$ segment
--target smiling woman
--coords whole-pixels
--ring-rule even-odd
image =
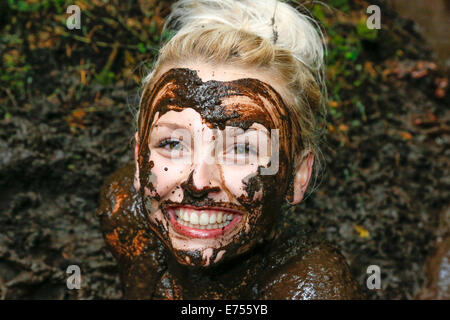
[[[283,203],[297,204],[303,199],[313,174],[317,174],[320,161],[318,118],[322,115],[324,97],[322,85],[322,44],[320,35],[309,18],[283,2],[258,0],[246,1],[183,0],[174,5],[166,27],[173,26],[178,29],[176,35],[162,48],[154,69],[145,80],[138,118],[134,165],[123,168],[110,177],[103,188],[99,212],[106,243],[118,260],[127,298],[196,299],[200,298],[285,299],[347,299],[360,297],[344,259],[335,249],[304,234],[301,226],[289,225],[283,222],[281,208]],[[275,8],[269,15],[267,6]]]
[[[167,71],[160,79],[154,91],[158,92],[158,99],[150,100],[149,117],[154,120],[140,135],[144,141],[149,141],[147,152],[138,143],[136,152],[137,167],[142,168],[148,163],[153,167],[150,171],[143,169],[141,174],[136,173],[135,182],[136,191],[145,185],[146,208],[150,213],[149,218],[160,238],[168,238],[166,244],[172,248],[180,263],[190,265],[197,264],[207,266],[234,257],[237,250],[241,252],[253,242],[263,240],[263,235],[273,222],[274,208],[263,198],[263,194],[273,200],[275,188],[271,187],[269,192],[259,189],[254,189],[255,183],[262,187],[263,180],[257,177],[258,168],[267,166],[271,158],[262,153],[258,154],[258,144],[269,145],[269,130],[277,128],[268,110],[283,110],[282,101],[271,87],[256,79],[243,79],[248,73],[229,67],[210,67],[202,63],[195,63],[196,71],[189,65]],[[270,185],[282,183],[279,176],[273,176],[266,180]],[[196,251],[202,252],[202,260],[195,259]],[[150,186],[145,182],[149,180],[158,181]],[[232,104],[226,97],[235,97]],[[150,173],[151,177],[144,176],[143,171]],[[276,190],[277,194],[284,194],[283,190]],[[211,100],[221,102],[210,105]],[[281,119],[275,113],[274,119]],[[253,158],[249,155],[253,149]],[[284,153],[283,159],[288,159]]]

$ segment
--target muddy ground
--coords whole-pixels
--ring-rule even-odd
[[[43,1],[39,4],[22,5],[27,1],[5,1],[2,6],[0,50],[2,60],[0,86],[0,299],[114,299],[122,297],[116,264],[104,244],[95,213],[101,184],[108,175],[131,159],[135,115],[144,61],[150,66],[160,40],[159,31],[171,1],[112,1],[109,6],[99,1],[81,1],[84,29],[70,31],[65,26],[65,3],[56,1]],[[425,296],[423,287],[431,286],[428,279],[442,264],[430,262],[435,252],[448,252],[435,247],[448,241],[449,200],[449,97],[447,89],[448,77],[433,61],[433,54],[411,21],[403,20],[379,1],[383,15],[382,28],[376,32],[366,30],[361,22],[368,4],[363,1],[331,1],[337,9],[310,8],[328,34],[328,83],[330,98],[327,144],[324,148],[326,167],[316,191],[298,207],[290,209],[291,217],[311,227],[341,248],[361,286],[365,288],[367,266],[380,265],[382,275],[381,290],[365,290],[371,299],[408,299]],[[81,290],[68,290],[66,286],[66,268],[73,264],[79,265],[82,273]]]

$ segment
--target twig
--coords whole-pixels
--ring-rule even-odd
[[[7,94],[10,99],[11,99],[14,106],[14,107],[18,108],[18,105],[16,100],[14,96],[9,88],[3,88],[4,90]]]
[[[100,41],[94,41],[85,37],[76,35],[75,34],[71,34],[67,32],[63,32],[62,35],[87,44],[94,44],[100,47],[105,47],[114,48],[116,44],[114,42],[113,44]],[[134,50],[138,50],[138,46],[136,45],[128,45],[118,44],[119,47],[121,47]]]

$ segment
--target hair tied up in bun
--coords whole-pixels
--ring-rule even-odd
[[[290,51],[293,56],[304,64],[311,70],[317,71],[322,68],[324,49],[322,33],[316,22],[307,15],[300,12],[288,4],[278,0],[180,0],[173,5],[171,13],[166,20],[165,29],[172,29],[182,33],[191,31],[202,25],[223,24],[255,34],[270,41],[283,49]]]

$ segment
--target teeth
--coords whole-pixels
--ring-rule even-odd
[[[229,224],[233,219],[234,216],[235,215],[221,212],[207,211],[203,211],[187,210],[180,209],[176,211],[177,220],[181,225],[193,228],[202,229],[208,229],[206,230],[222,228]]]
[[[199,224],[203,226],[204,226],[208,225],[209,221],[209,217],[207,213],[205,212],[204,212],[200,215]]]
[[[193,224],[198,224],[198,222],[199,222],[197,213],[193,212],[192,212],[190,216],[190,223]]]
[[[177,216],[178,219],[180,220],[184,220],[184,212],[181,208],[180,210],[176,210],[176,212],[175,212]]]

